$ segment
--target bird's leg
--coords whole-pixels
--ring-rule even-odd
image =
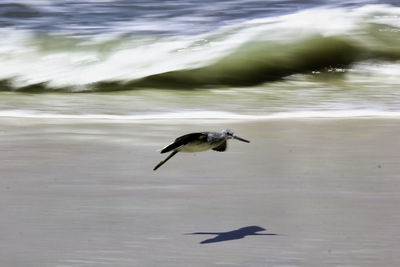
[[[179,152],[177,151],[173,151],[172,153],[168,155],[165,159],[161,161],[154,167],[153,171],[157,170],[157,169],[171,158],[177,153]]]

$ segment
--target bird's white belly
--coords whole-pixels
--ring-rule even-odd
[[[215,147],[215,145],[211,145],[208,143],[189,143],[185,145],[178,151],[181,152],[200,152],[205,151],[211,149]]]

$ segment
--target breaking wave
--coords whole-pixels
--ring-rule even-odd
[[[67,92],[86,92],[132,90],[140,88],[187,89],[216,87],[251,86],[281,79],[296,74],[345,71],[360,62],[372,62],[388,61],[396,63],[400,58],[400,19],[400,8],[381,5],[373,5],[352,9],[335,8],[329,9],[311,9],[292,14],[259,19],[254,19],[220,28],[212,32],[193,35],[165,36],[117,34],[103,34],[92,36],[82,36],[67,34],[59,35],[7,28],[0,30],[3,37],[0,41],[0,58],[3,66],[0,71],[0,90],[5,91],[38,92],[58,91]]]

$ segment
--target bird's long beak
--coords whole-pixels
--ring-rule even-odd
[[[249,143],[251,142],[247,140],[239,137],[237,136],[233,136],[233,138],[243,142]]]

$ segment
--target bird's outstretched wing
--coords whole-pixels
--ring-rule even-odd
[[[173,151],[172,153],[167,156],[168,157],[158,163],[153,169],[154,172],[156,170],[166,162],[176,154],[179,152],[177,151]]]
[[[225,140],[222,144],[217,147],[216,147],[211,150],[219,151],[217,152],[222,152],[226,150],[227,148],[227,141]]]
[[[192,134],[187,134],[177,138],[174,142],[169,145],[165,147],[161,150],[161,153],[165,153],[176,149],[192,141],[197,140],[206,140],[207,138],[207,133],[190,133]]]

